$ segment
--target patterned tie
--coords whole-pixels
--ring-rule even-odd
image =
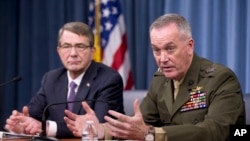
[[[76,85],[73,81],[70,83],[70,92],[69,96],[68,101],[74,101],[75,97],[76,93],[75,95],[75,88],[77,87],[77,83]],[[73,109],[73,104],[75,103],[68,103],[68,110],[72,111]]]

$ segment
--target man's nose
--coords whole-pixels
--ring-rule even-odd
[[[76,47],[71,47],[70,54],[76,54],[77,52]]]
[[[168,53],[164,51],[162,51],[160,55],[160,60],[163,61],[168,61]]]

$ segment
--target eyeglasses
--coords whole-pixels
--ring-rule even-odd
[[[71,51],[74,46],[75,48],[76,50],[80,52],[84,51],[85,50],[91,46],[87,46],[83,44],[76,44],[73,46],[74,45],[68,44],[62,44],[64,45],[60,45],[61,50],[65,52],[67,52]]]

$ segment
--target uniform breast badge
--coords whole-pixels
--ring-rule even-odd
[[[189,94],[190,95],[190,99],[182,106],[180,111],[182,112],[187,111],[198,109],[204,108],[207,107],[206,98],[206,93],[200,89],[202,89],[202,87],[198,86],[197,87],[192,89]]]

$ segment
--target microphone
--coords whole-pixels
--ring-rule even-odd
[[[41,132],[40,136],[36,136],[32,138],[32,141],[58,141],[58,139],[54,138],[47,137],[46,132],[46,115],[48,108],[50,108],[52,106],[71,103],[76,103],[85,101],[94,102],[98,102],[105,103],[109,105],[113,105],[117,103],[114,101],[107,101],[95,99],[89,99],[87,100],[79,100],[73,101],[61,102],[48,104],[44,109],[43,111],[41,125],[42,123],[42,134]]]
[[[23,79],[19,76],[14,77],[12,80],[10,80],[5,82],[1,84],[0,83],[0,87],[1,87],[13,82],[17,82]]]

